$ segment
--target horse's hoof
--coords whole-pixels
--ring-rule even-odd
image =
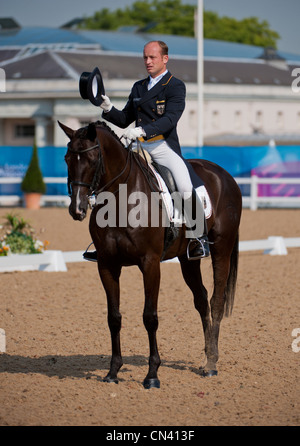
[[[109,377],[110,376],[105,376],[107,377],[103,378],[103,382],[109,383],[113,383],[118,384],[119,382],[117,378],[114,379]]]
[[[160,388],[160,381],[156,378],[152,378],[150,379],[145,379],[143,383],[144,388],[147,389],[156,388]]]
[[[208,371],[201,367],[200,368],[200,375],[203,377],[211,377],[216,376],[218,375],[218,371],[216,370],[208,370]]]

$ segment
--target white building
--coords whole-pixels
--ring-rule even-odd
[[[13,146],[32,145],[34,136],[39,147],[48,145],[65,146],[66,142],[65,136],[57,124],[58,120],[73,128],[78,128],[87,122],[98,120],[101,116],[101,110],[80,97],[78,85],[80,74],[84,71],[91,71],[98,65],[103,77],[106,93],[117,108],[124,106],[133,84],[136,80],[146,77],[142,56],[143,45],[151,39],[165,40],[169,47],[169,70],[187,84],[186,108],[178,126],[179,137],[182,146],[197,146],[198,125],[197,94],[197,43],[195,39],[173,36],[135,34],[126,32],[76,31],[62,29],[24,28],[12,32],[0,31],[0,67],[6,78],[6,92],[0,92],[0,146]],[[204,145],[266,144],[273,138],[277,144],[291,143],[300,144],[300,93],[292,89],[292,83],[297,81],[295,68],[300,67],[300,56],[272,52],[253,46],[213,41],[204,41],[204,112],[203,121]],[[114,128],[120,136],[124,130]]]

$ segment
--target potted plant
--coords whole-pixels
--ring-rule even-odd
[[[46,190],[46,186],[44,182],[41,170],[39,165],[38,154],[36,143],[34,143],[32,157],[24,177],[21,184],[21,188],[24,193],[26,207],[30,209],[40,209],[40,198],[42,194],[45,194]]]

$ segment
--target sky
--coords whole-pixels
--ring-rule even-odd
[[[239,19],[255,16],[262,20],[267,20],[272,28],[280,34],[281,38],[278,42],[278,48],[283,51],[300,54],[300,39],[298,31],[299,27],[300,7],[300,0],[203,0],[204,9],[213,11],[217,13],[221,16],[225,15]],[[136,0],[0,0],[1,4],[0,9],[0,17],[13,17],[22,27],[31,26],[43,26],[58,27],[71,20],[78,17],[90,16],[103,8],[114,9],[130,6]],[[196,5],[199,0],[182,0],[182,3],[192,4]]]

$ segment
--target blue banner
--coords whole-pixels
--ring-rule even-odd
[[[238,147],[220,146],[216,147],[205,146],[201,148],[197,147],[184,147],[182,151],[185,158],[200,158],[208,160],[220,165],[234,177],[250,177],[253,175],[266,178],[280,177],[285,178],[300,178],[300,146],[248,146]],[[300,185],[290,185],[282,183],[274,185],[258,185],[258,196],[300,196]],[[239,185],[244,196],[250,196],[250,185]]]
[[[250,146],[238,147],[220,146],[206,146],[202,147],[182,147],[183,156],[187,159],[196,158],[206,159],[220,165],[230,173],[233,177],[249,177],[254,174],[265,177],[272,177],[276,176],[289,177],[300,177],[300,146],[277,146],[279,147],[261,146],[256,147]],[[22,147],[0,146],[0,177],[23,177],[32,156],[32,147]],[[57,147],[50,146],[46,147],[38,148],[39,161],[42,173],[44,177],[67,177],[67,168],[64,158],[66,151],[66,147]],[[0,195],[23,195],[19,185],[10,184],[0,184]],[[67,184],[47,184],[47,195],[67,195]],[[288,193],[282,189],[281,193],[293,195],[300,195],[299,185],[293,189],[293,194],[291,187]],[[249,186],[243,186],[242,191],[244,195],[249,195]],[[272,187],[267,194],[273,195]]]
[[[215,147],[205,146],[201,148],[197,147],[183,147],[182,150],[184,158],[202,158],[214,162],[222,167],[235,177],[244,177],[251,176],[252,170],[263,166],[280,165],[286,163],[291,163],[300,162],[300,146],[280,146],[276,147],[264,146],[255,147],[251,146],[236,147],[222,146]],[[300,172],[299,171],[297,176],[300,176]]]
[[[22,147],[0,146],[0,177],[19,177],[23,178],[25,174],[32,155],[32,147]],[[38,148],[39,164],[44,177],[67,177],[67,167],[64,158],[66,151],[66,147],[57,147],[50,146],[46,147]],[[19,184],[10,184],[6,185],[0,184],[0,195],[23,195]],[[66,184],[47,184],[46,195],[67,195],[67,188]]]

